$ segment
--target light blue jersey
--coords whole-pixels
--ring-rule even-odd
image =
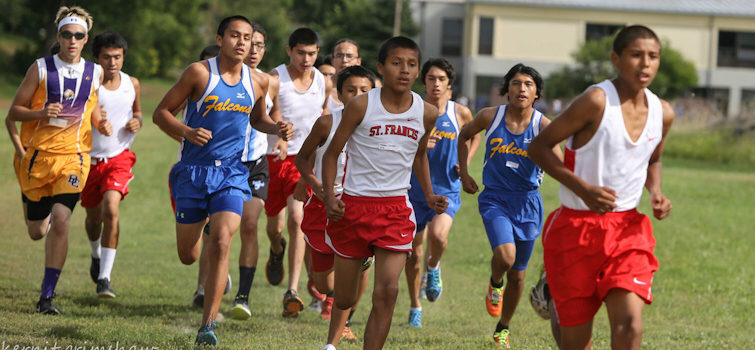
[[[461,183],[459,175],[456,169],[456,163],[458,165],[457,140],[460,129],[457,116],[455,110],[456,104],[452,101],[447,101],[446,112],[437,118],[435,125],[430,133],[430,137],[435,136],[439,138],[433,149],[428,149],[427,154],[433,191],[435,194],[448,195],[457,195],[460,193]],[[409,194],[410,199],[414,201],[425,201],[425,196],[413,171],[412,173]]]
[[[212,132],[212,138],[203,146],[194,145],[186,140],[182,142],[179,160],[193,162],[208,162],[232,158],[240,159],[244,145],[245,135],[249,121],[249,116],[255,103],[254,92],[250,68],[243,64],[241,81],[231,87],[221,78],[216,57],[207,60],[210,70],[210,78],[202,96],[197,101],[189,101],[184,116],[184,123],[191,128],[201,127]]]

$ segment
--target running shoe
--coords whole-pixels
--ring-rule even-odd
[[[285,272],[283,265],[283,259],[285,254],[286,242],[284,238],[281,238],[282,251],[278,254],[274,253],[270,248],[270,254],[268,260],[266,264],[265,272],[267,280],[270,284],[275,286],[280,284],[284,278]]]
[[[311,302],[309,304],[307,308],[309,310],[316,311],[314,312],[321,313],[322,311],[323,305],[323,301],[313,298]]]
[[[110,280],[106,278],[97,280],[96,294],[98,298],[105,299],[115,298],[116,296],[112,289],[110,287]]]
[[[299,313],[303,310],[304,306],[302,301],[295,290],[291,289],[286,292],[283,299],[283,311],[282,316],[285,318],[293,318],[297,317]]]
[[[368,257],[363,259],[361,267],[360,266],[361,271],[364,271],[370,268],[373,263],[374,259],[374,257]]]
[[[423,273],[421,277],[421,281],[420,285],[419,296],[420,298],[427,299],[426,291],[427,283],[427,273]]]
[[[322,310],[319,316],[323,319],[331,319],[332,310],[334,299],[333,297],[326,297],[326,298],[322,303]]]
[[[408,324],[409,328],[421,328],[422,326],[422,310],[418,309],[410,309],[409,319],[408,320]]]
[[[230,312],[233,319],[240,320],[245,320],[251,317],[251,312],[248,306],[248,296],[244,295],[239,295],[235,298],[233,306]]]
[[[354,334],[349,326],[345,326],[343,329],[343,330],[341,338],[343,340],[349,341],[353,341],[357,340],[357,336]]]
[[[197,308],[203,308],[204,300],[204,295],[203,293],[199,293],[198,289],[194,294],[193,297],[193,306]]]
[[[90,276],[92,280],[95,284],[98,283],[99,272],[100,268],[100,259],[98,258],[91,257],[90,271]]]
[[[224,290],[223,295],[225,295],[230,292],[230,291],[232,287],[232,280],[230,274],[228,274],[227,279],[227,283]]]
[[[310,295],[314,298],[321,301],[325,301],[326,295],[321,293],[318,291],[312,278],[310,276],[307,283],[307,288]]]
[[[503,304],[502,300],[503,290],[503,285],[499,288],[495,288],[489,283],[489,290],[485,300],[488,313],[493,317],[499,317],[502,311]]]
[[[441,296],[443,288],[442,283],[440,266],[435,270],[428,270],[427,275],[426,296],[428,301],[433,302]]]
[[[510,335],[509,329],[504,329],[499,332],[495,332],[493,336],[493,338],[496,344],[498,344],[499,348],[503,348],[508,349],[510,348],[509,339],[509,333]]]
[[[38,302],[36,306],[36,313],[51,315],[60,315],[61,313],[59,309],[54,305],[53,301],[54,295],[53,297],[41,298]]]
[[[199,329],[196,339],[195,343],[198,345],[207,345],[214,346],[218,345],[218,340],[213,330],[213,326],[206,326]]]

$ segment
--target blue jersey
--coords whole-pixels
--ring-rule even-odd
[[[544,173],[528,156],[527,149],[533,138],[539,134],[542,115],[539,111],[534,110],[530,123],[525,131],[521,134],[512,134],[506,126],[505,119],[507,105],[499,106],[494,119],[486,133],[485,146],[485,157],[483,167],[483,184],[488,188],[513,192],[525,192],[538,189],[542,182]]]
[[[247,65],[242,65],[242,76],[240,82],[233,86],[228,85],[220,75],[217,57],[206,60],[210,70],[210,78],[207,86],[202,96],[197,101],[189,101],[184,114],[184,123],[191,128],[201,127],[212,132],[212,138],[203,146],[197,146],[183,139],[179,156],[180,161],[213,163],[212,161],[232,158],[240,159],[244,144],[245,134],[255,99],[250,69]]]
[[[456,164],[458,163],[457,144],[457,139],[460,129],[455,110],[456,104],[452,101],[447,101],[446,112],[437,118],[435,125],[430,133],[430,137],[435,136],[439,138],[433,149],[428,150],[427,154],[429,162],[430,175],[434,194],[460,194],[461,184],[459,175],[456,169]],[[424,201],[425,197],[414,172],[412,172],[409,194],[410,199],[417,201]]]

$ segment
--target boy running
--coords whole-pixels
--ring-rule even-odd
[[[485,157],[482,177],[485,188],[478,198],[480,212],[492,251],[490,284],[486,302],[487,312],[494,317],[501,316],[493,335],[494,341],[505,348],[509,348],[509,325],[524,289],[524,281],[526,270],[536,239],[540,235],[543,219],[543,208],[542,199],[538,189],[542,183],[543,172],[528,156],[528,145],[550,121],[534,108],[535,101],[540,98],[544,82],[536,70],[520,63],[511,68],[504,78],[500,94],[507,97],[509,104],[481,110],[472,122],[462,129],[459,141],[459,160],[461,167],[461,177],[464,190],[469,193],[476,193],[478,189],[476,182],[468,173],[467,166],[468,152],[465,141],[482,130],[486,130],[485,147]],[[557,144],[553,149],[554,154],[561,156]],[[504,290],[504,274],[507,282]]]
[[[426,153],[428,135],[438,116],[438,109],[423,101],[411,88],[419,73],[420,51],[415,42],[405,37],[394,37],[384,42],[379,51],[377,68],[384,78],[385,87],[374,89],[362,96],[352,99],[343,112],[343,117],[323,158],[323,190],[328,219],[326,241],[337,255],[335,262],[335,307],[344,312],[354,306],[358,298],[359,276],[363,259],[375,255],[375,278],[371,313],[365,330],[364,349],[381,349],[388,335],[398,292],[398,280],[412,246],[412,242],[416,229],[413,210],[407,196],[412,168],[416,172],[428,204],[437,213],[443,213],[448,205],[447,198],[433,193]],[[348,139],[347,161],[343,183],[344,193],[340,199],[335,196],[334,186],[338,167],[337,159]],[[331,343],[325,349],[335,349]]]
[[[41,294],[35,312],[56,315],[61,313],[53,303],[55,288],[67,256],[69,223],[71,215],[89,174],[90,159],[87,153],[92,147],[91,130],[93,125],[101,134],[108,135],[113,131],[110,123],[100,116],[97,101],[97,90],[101,81],[102,70],[100,66],[81,58],[81,52],[88,39],[88,32],[92,27],[92,18],[82,7],[59,7],[55,21],[58,31],[56,37],[61,49],[58,54],[38,59],[30,66],[14,98],[9,115],[10,121],[21,121],[21,128],[16,153],[18,159],[16,172],[26,205],[26,223],[30,237],[35,240],[47,236],[45,247],[45,269]]]
[[[440,259],[447,246],[447,238],[455,215],[461,204],[460,196],[461,184],[458,171],[457,136],[462,127],[474,119],[468,108],[457,104],[450,100],[455,73],[453,66],[445,58],[431,58],[422,66],[421,77],[426,89],[426,101],[438,108],[440,114],[430,134],[427,154],[430,166],[430,176],[434,193],[448,197],[449,205],[445,212],[437,215],[427,204],[423,193],[416,176],[412,175],[409,197],[415,212],[417,224],[417,234],[413,242],[413,252],[407,261],[405,269],[411,303],[408,323],[410,327],[417,328],[422,327],[422,310],[420,300],[421,274],[423,267],[426,272],[422,277],[422,282],[426,281],[426,294],[429,301],[433,302],[439,298],[443,290],[440,272]],[[479,136],[475,134],[468,143],[472,159],[479,145]],[[429,242],[427,259],[423,259],[423,242],[426,231]]]
[[[168,135],[183,135],[179,162],[171,170],[172,195],[176,203],[176,231],[179,257],[184,264],[192,264],[199,255],[201,234],[208,216],[211,220],[210,236],[208,240],[210,264],[209,274],[205,286],[205,300],[202,321],[196,340],[197,344],[217,345],[218,341],[213,330],[228,272],[228,258],[231,238],[240,223],[244,200],[249,200],[252,194],[248,184],[248,169],[240,162],[244,134],[251,114],[253,119],[265,118],[265,132],[284,135],[289,126],[282,123],[274,124],[264,113],[264,97],[269,83],[260,76],[252,74],[250,68],[242,63],[250,49],[253,32],[251,22],[243,16],[232,16],[222,20],[218,28],[216,40],[221,49],[218,57],[190,65],[156,108],[153,119]],[[188,98],[188,104],[184,124],[177,121],[170,112]]]
[[[655,240],[650,219],[636,210],[643,192],[643,186],[648,189],[654,216],[660,220],[668,216],[672,207],[669,199],[663,195],[661,188],[661,156],[666,136],[675,117],[672,106],[647,89],[657,72],[660,64],[661,44],[656,34],[646,26],[632,25],[621,30],[614,39],[611,60],[617,72],[617,77],[590,87],[564,110],[559,117],[532,142],[530,148],[533,160],[561,184],[558,195],[563,205],[548,216],[543,237],[545,271],[561,327],[561,344],[564,349],[583,349],[591,347],[593,319],[602,303],[606,304],[611,330],[611,345],[613,349],[639,349],[642,338],[642,312],[644,305],[653,302],[651,288],[658,261],[654,255]],[[550,150],[566,138],[564,162]]]
[[[284,275],[282,261],[286,242],[281,236],[284,224],[287,224],[290,241],[288,263],[289,270],[288,287],[283,299],[283,317],[297,317],[304,306],[298,295],[298,282],[306,247],[300,226],[303,215],[303,203],[294,199],[293,195],[297,186],[305,186],[303,182],[299,183],[300,175],[294,164],[294,159],[316,119],[327,111],[325,103],[332,84],[313,66],[319,51],[319,41],[315,32],[308,28],[298,28],[290,36],[286,50],[291,60],[288,65],[282,64],[269,73],[280,82],[278,98],[282,119],[294,125],[294,135],[291,141],[286,144],[273,136],[268,136],[268,160],[270,175],[268,199],[265,203],[265,212],[268,217],[267,232],[271,242],[271,252],[266,268],[266,277],[272,285],[280,284]],[[282,212],[283,208],[287,208],[288,219],[286,223],[286,214]]]
[[[93,258],[92,266],[100,266],[97,275],[91,275],[97,284],[96,295],[100,298],[114,298],[115,294],[110,286],[110,276],[114,262],[119,235],[119,204],[129,192],[128,185],[133,178],[132,169],[136,160],[135,154],[129,150],[136,134],[142,127],[142,116],[139,96],[140,88],[138,80],[121,71],[127,50],[127,43],[124,38],[113,32],[107,31],[94,38],[93,50],[94,56],[103,69],[103,81],[98,93],[98,104],[112,126],[113,134],[107,137],[96,130],[92,132],[93,146],[89,154],[91,158],[91,166],[89,176],[81,195],[81,204],[86,210],[85,228],[90,241],[100,249],[100,259]]]

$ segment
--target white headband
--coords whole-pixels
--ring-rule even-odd
[[[72,15],[62,19],[58,24],[58,32],[64,26],[70,24],[74,24],[82,26],[85,30],[85,32],[88,32],[88,28],[87,23],[86,21],[76,16]]]

